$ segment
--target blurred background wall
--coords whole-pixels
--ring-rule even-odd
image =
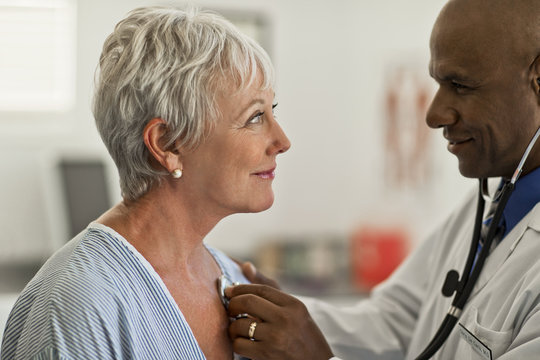
[[[433,93],[434,85],[427,74],[429,33],[444,0],[338,0],[334,1],[312,0],[201,0],[190,2],[200,7],[220,10],[232,17],[239,14],[261,18],[264,43],[274,62],[277,74],[278,118],[292,143],[291,151],[279,157],[274,186],[276,198],[273,208],[261,214],[238,214],[224,220],[208,235],[208,243],[240,259],[253,259],[280,275],[279,265],[285,266],[283,249],[288,247],[295,255],[289,259],[288,270],[301,272],[316,264],[308,273],[336,274],[337,268],[350,275],[352,250],[372,231],[374,239],[388,237],[406,241],[412,248],[443,218],[475,183],[460,177],[455,158],[448,153],[440,130],[426,132],[422,112]],[[93,76],[103,42],[118,21],[132,8],[145,5],[186,5],[183,1],[107,0],[65,0],[73,5],[74,24],[72,57],[73,81],[73,102],[63,111],[0,110],[0,200],[0,284],[6,285],[23,267],[29,273],[56,249],[69,239],[68,216],[60,163],[85,160],[105,162],[106,186],[111,204],[120,200],[116,173],[95,129],[90,108]],[[0,58],[15,50],[1,48]],[[16,284],[11,291],[21,290]]]

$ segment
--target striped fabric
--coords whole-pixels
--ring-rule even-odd
[[[4,334],[0,356],[0,360],[31,359],[205,359],[187,322],[159,276],[148,262],[124,239],[110,228],[93,222],[89,227],[51,257],[22,292],[9,317]],[[247,282],[234,262],[217,250],[208,248],[219,264],[224,274],[234,281]]]

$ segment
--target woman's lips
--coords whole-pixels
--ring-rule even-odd
[[[274,168],[272,169],[271,169],[259,172],[252,174],[262,179],[274,179],[275,177],[275,168]]]

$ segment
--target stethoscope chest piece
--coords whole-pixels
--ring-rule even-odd
[[[459,284],[459,273],[455,270],[450,270],[447,274],[444,284],[443,283],[442,294],[446,297],[451,297],[457,289]]]
[[[509,180],[505,180],[495,199],[490,199],[489,195],[487,179],[479,179],[478,202],[471,245],[461,280],[459,274],[456,270],[450,270],[447,274],[442,290],[443,296],[450,297],[455,294],[452,304],[447,314],[433,338],[416,360],[430,359],[439,349],[449,336],[453,328],[457,322],[479,276],[494,239],[498,225],[507,202],[514,189],[516,182],[521,175],[527,158],[537,140],[540,136],[540,128],[538,128],[528,145],[517,167]],[[478,247],[480,240],[484,206],[485,201],[496,201],[496,208],[489,224],[489,229],[483,240],[481,250],[478,254]]]
[[[225,294],[225,289],[230,286],[238,285],[240,283],[231,281],[225,274],[222,274],[217,280],[217,288],[218,294],[223,305],[224,305],[225,309],[228,309],[229,305],[229,300]]]

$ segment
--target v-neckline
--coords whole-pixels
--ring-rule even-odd
[[[90,229],[97,229],[111,235],[123,244],[137,259],[160,286],[171,306],[177,310],[181,323],[185,325],[185,329],[189,331],[189,339],[192,341],[191,348],[196,347],[199,358],[206,360],[206,358],[195,336],[191,327],[171,293],[161,277],[147,259],[128,241],[120,234],[113,229],[104,224],[93,222],[87,227]],[[204,243],[202,244],[212,257],[220,270],[221,274],[222,275],[230,276],[215,252]],[[219,296],[219,294],[216,286],[216,296]]]

